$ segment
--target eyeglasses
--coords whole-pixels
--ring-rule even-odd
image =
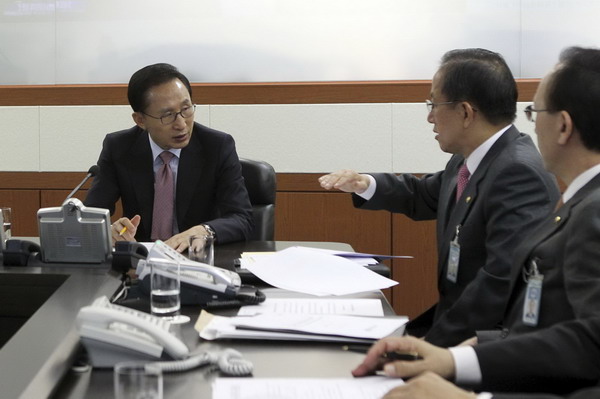
[[[429,113],[433,112],[432,111],[436,106],[445,105],[456,103],[456,101],[451,101],[445,102],[435,103],[429,100],[425,100],[426,105]]]
[[[160,117],[156,117],[143,112],[142,113],[147,116],[155,119],[159,119],[163,125],[168,125],[174,123],[176,120],[178,115],[181,115],[185,119],[193,116],[195,112],[196,104],[184,107],[178,112],[169,112],[165,114]]]
[[[527,120],[531,122],[535,122],[534,113],[541,112],[550,112],[550,110],[548,109],[535,109],[534,110],[533,105],[528,105],[524,110]]]

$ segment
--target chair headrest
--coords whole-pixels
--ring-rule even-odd
[[[266,204],[274,204],[276,195],[276,174],[274,168],[266,162],[241,158],[240,161],[242,168],[242,174],[245,180],[245,184],[249,195],[250,201],[253,205]]]

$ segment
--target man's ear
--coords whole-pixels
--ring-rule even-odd
[[[145,130],[145,123],[143,115],[139,112],[134,112],[133,114],[132,112],[132,117],[137,126]]]
[[[463,124],[465,128],[469,126],[473,121],[476,111],[476,110],[469,102],[463,101],[465,102],[461,102],[461,110],[463,113]]]
[[[559,111],[559,117],[557,121],[560,125],[559,130],[558,144],[565,145],[569,140],[572,136],[574,131],[574,125],[572,119],[570,115],[567,111]]]

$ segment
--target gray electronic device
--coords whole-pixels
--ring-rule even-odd
[[[107,261],[112,250],[111,226],[109,209],[85,207],[79,199],[69,197],[60,207],[42,208],[37,212],[42,261],[48,263],[101,263]]]

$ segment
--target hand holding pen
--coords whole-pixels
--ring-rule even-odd
[[[113,244],[117,241],[136,241],[135,238],[136,231],[141,219],[140,215],[135,215],[133,218],[129,219],[125,217],[120,218],[116,222],[112,224],[111,229],[112,238]]]
[[[453,378],[455,373],[454,361],[449,350],[432,345],[425,341],[414,337],[387,337],[375,343],[368,351],[362,363],[351,372],[356,377],[371,375],[383,367],[383,371],[386,376],[395,377],[409,378],[427,371],[431,371],[445,378]],[[402,358],[397,360],[394,358]]]
[[[403,353],[395,351],[393,352],[386,352],[381,356],[383,361],[386,362],[398,360],[408,361],[419,360],[423,358],[416,353]],[[362,353],[367,354],[371,346],[359,345],[342,345],[342,350],[351,352]]]

